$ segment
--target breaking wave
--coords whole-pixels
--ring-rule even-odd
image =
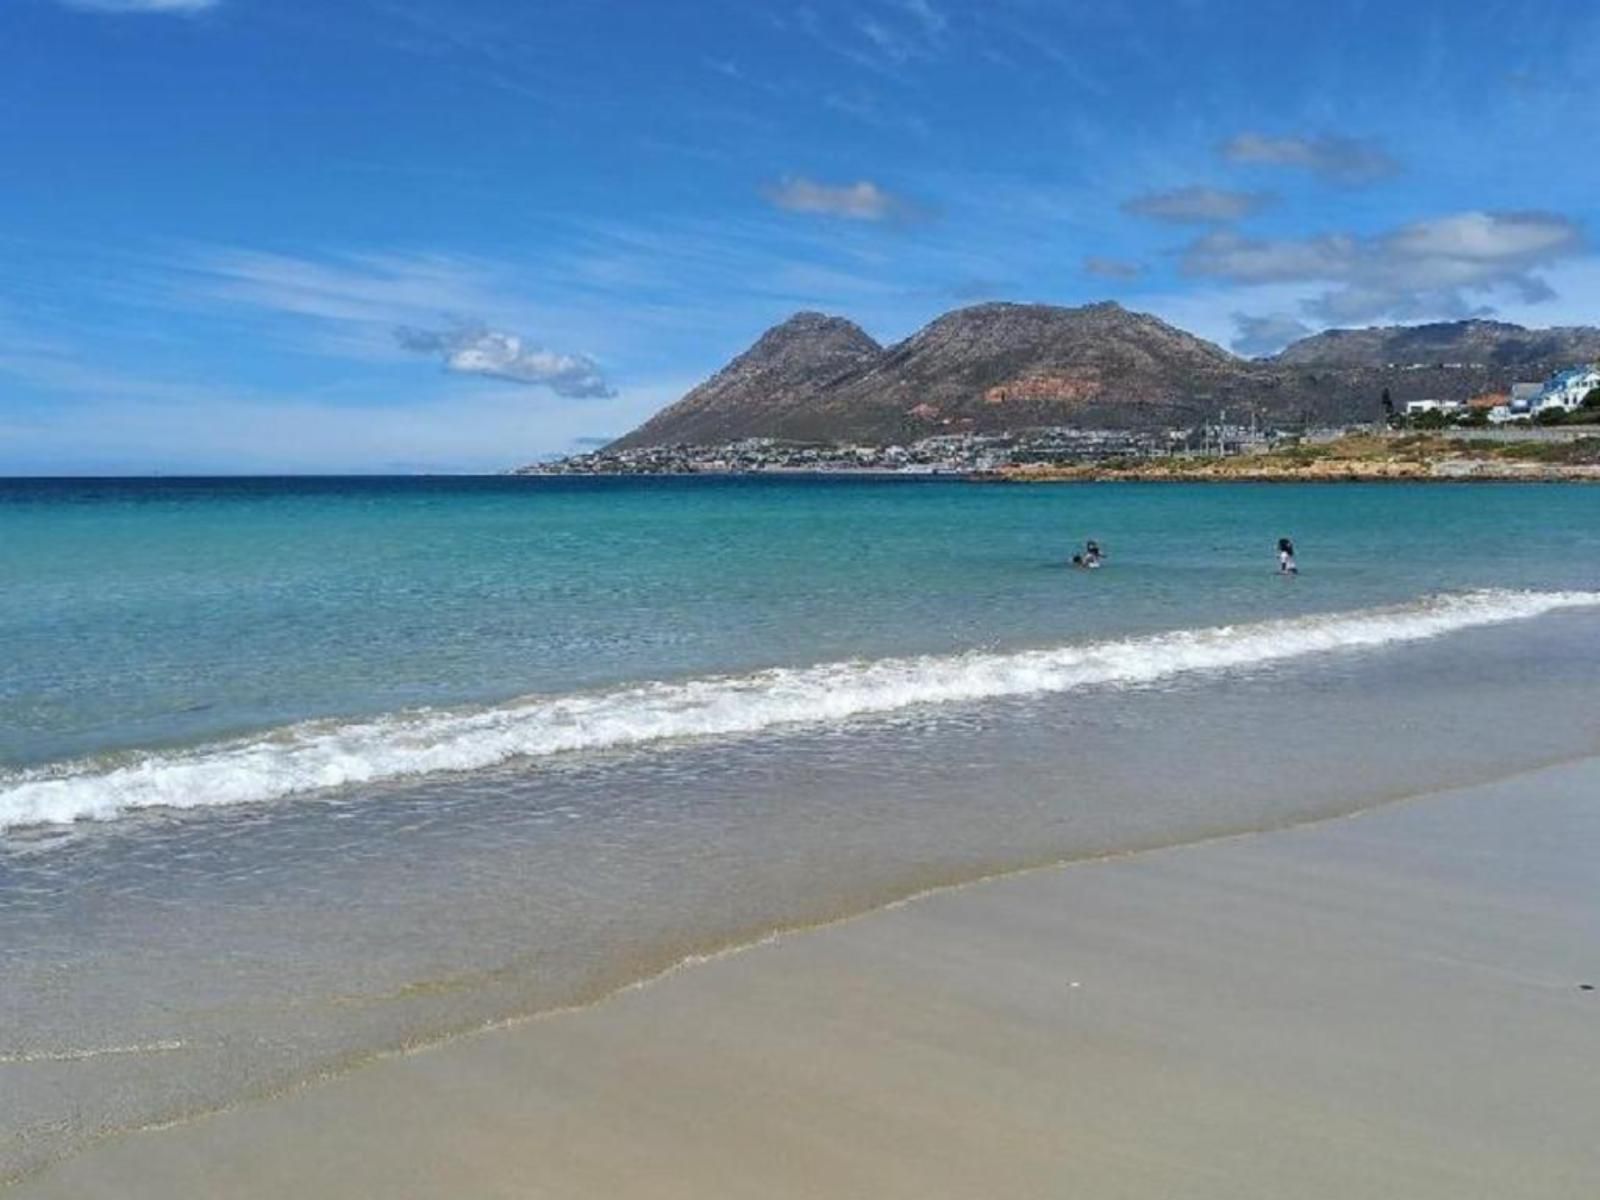
[[[1541,592],[1492,590],[1432,597],[1407,605],[1182,631],[1033,650],[849,661],[555,696],[537,696],[472,710],[418,710],[358,721],[311,721],[244,739],[114,761],[85,761],[0,775],[0,829],[114,816],[141,808],[222,806],[258,802],[346,785],[483,768],[518,759],[831,722],[918,706],[1067,691],[1088,686],[1138,686],[1181,675],[1247,668],[1306,656],[1429,639],[1469,628],[1531,618],[1560,609],[1600,605],[1600,592]]]

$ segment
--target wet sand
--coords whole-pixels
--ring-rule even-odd
[[[1600,925],[1600,764],[1590,760],[1307,827],[1046,870],[967,886],[685,968],[580,1011],[545,1016],[385,1061],[205,1119],[107,1142],[15,1187],[15,1197],[822,1197],[1496,1197],[1600,1196],[1600,989]]]

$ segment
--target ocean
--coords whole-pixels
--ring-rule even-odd
[[[983,485],[933,478],[0,480],[0,1180],[112,1133],[231,1106],[451,1034],[587,1002],[693,958],[989,874],[1310,820],[1600,750],[1600,490],[1580,485]],[[1107,550],[1105,569],[1077,572],[1066,561],[1091,537]],[[1278,537],[1296,540],[1302,574],[1276,574]]]

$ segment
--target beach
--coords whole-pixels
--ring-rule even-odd
[[[485,1031],[188,1123],[107,1142],[14,1189],[18,1200],[103,1197],[802,1196],[1585,1197],[1600,1191],[1600,1153],[1591,1136],[1600,1105],[1600,992],[1582,990],[1600,981],[1599,762],[1586,760],[1306,826],[1052,868],[976,883],[692,964],[584,1007]]]
[[[457,1192],[562,1188],[566,1146],[600,1172],[667,1165],[572,1192],[700,1186],[711,1169],[757,1179],[774,1161],[843,1178],[967,1179],[933,1149],[947,1146],[1000,1180],[1042,1177],[1071,1148],[1078,1172],[1205,1162],[1198,1143],[1140,1150],[1149,1113],[1276,1128],[1268,1148],[1320,1130],[1354,1144],[1357,1091],[1375,1091],[1366,1137],[1399,1161],[1456,1138],[1481,1157],[1486,1119],[1420,1099],[1432,1125],[1394,1112],[1377,1048],[1397,1054],[1406,1078],[1440,1080],[1447,1051],[1493,1075],[1557,1142],[1577,1100],[1541,1055],[1568,1036],[1584,956],[1515,965],[1545,934],[1542,887],[1594,841],[1571,810],[1515,804],[1504,821],[1402,825],[1398,814],[1468,811],[1421,799],[1600,755],[1593,705],[1600,666],[1597,493],[1588,487],[1340,487],[1231,485],[1015,488],[872,480],[504,480],[51,481],[2,487],[0,635],[13,657],[0,709],[0,1181],[30,1189],[149,1177],[150,1195],[194,1190],[160,1172],[240,1170],[239,1194],[291,1163],[312,1195],[395,1190],[347,1172],[392,1168],[420,1188],[451,1162],[483,1175]],[[1511,1000],[1473,977],[1414,976],[1450,909],[1418,872],[1435,845],[1470,855],[1480,877],[1451,881],[1487,942],[1449,955],[1549,983],[1540,1007],[1505,1010],[1517,1045],[1486,1014]],[[1397,857],[1363,865],[1338,838],[1387,822]],[[1512,835],[1555,839],[1547,867],[1510,879]],[[1063,555],[1079,531],[1107,548],[1105,570],[1071,572]],[[1303,573],[1280,578],[1271,547],[1293,533]],[[875,1135],[845,1155],[832,1110]],[[1334,1079],[1362,1030],[1394,1030]],[[1414,955],[1350,938],[1406,929]],[[1505,1160],[1577,1169],[1506,1143]],[[218,1158],[200,1144],[231,1129],[237,1145]]]

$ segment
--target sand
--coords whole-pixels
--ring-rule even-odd
[[[395,1058],[204,1119],[104,1143],[14,1188],[15,1197],[609,1197],[1168,1197],[1282,1200],[1305,1197],[1594,1197],[1600,1194],[1600,989],[1600,914],[1600,764],[1586,762],[1385,807],[1352,819],[990,880],[690,966],[581,1011],[542,1017]]]

